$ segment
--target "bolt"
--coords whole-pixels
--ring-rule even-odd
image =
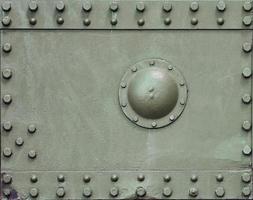
[[[3,96],[2,99],[3,103],[8,104],[10,104],[12,102],[12,98],[11,95],[7,94]]]
[[[62,12],[64,11],[65,7],[65,5],[63,1],[59,1],[56,3],[56,7],[57,11]]]
[[[30,192],[30,196],[34,198],[36,198],[39,194],[39,190],[36,188],[31,188],[29,194]]]
[[[36,1],[32,0],[30,1],[28,6],[30,11],[34,12],[38,10],[38,6]]]
[[[3,156],[6,157],[11,157],[12,156],[12,152],[11,148],[7,147],[6,146],[3,150]]]
[[[198,11],[199,7],[199,6],[198,2],[195,1],[191,3],[190,5],[190,9],[193,13],[194,12]]]
[[[91,2],[87,0],[87,1],[84,2],[82,7],[85,12],[90,12],[92,10],[92,6]]]
[[[4,174],[3,177],[3,183],[6,184],[11,184],[12,182],[12,176],[8,174]]]
[[[113,174],[111,177],[111,181],[113,182],[117,182],[119,178],[120,177],[116,174]]]
[[[10,25],[12,21],[10,17],[8,16],[4,16],[6,17],[3,17],[2,21],[2,25],[5,26],[9,26]]]
[[[218,182],[222,182],[224,179],[224,178],[222,174],[218,174],[216,177],[216,179]]]
[[[32,183],[36,183],[38,180],[37,176],[34,174],[33,174],[30,179],[30,180]]]
[[[2,73],[2,77],[5,79],[10,79],[12,77],[12,73],[11,69],[5,68],[7,69],[3,69]]]
[[[191,197],[195,197],[198,196],[198,189],[193,187],[194,188],[190,188],[189,190],[189,194]]]
[[[248,104],[251,102],[251,98],[250,94],[247,94],[247,93],[243,95],[242,98],[243,103]]]
[[[166,174],[163,178],[164,182],[169,182],[171,180],[171,176],[167,174],[167,176]]]
[[[22,137],[18,137],[15,142],[16,145],[18,146],[22,146],[24,143],[24,141]]]
[[[2,10],[6,12],[10,11],[11,9],[11,2],[10,1],[6,1],[4,2],[3,2],[2,6]]]
[[[246,78],[247,78],[251,77],[252,73],[250,68],[249,67],[245,67],[242,72],[243,77]]]
[[[221,12],[225,11],[226,7],[226,5],[224,1],[223,0],[219,0],[216,7],[217,7],[217,10]]]
[[[12,127],[12,125],[10,121],[7,121],[2,124],[4,125],[2,125],[4,130],[7,131],[11,131]]]
[[[250,26],[252,23],[252,17],[250,16],[245,16],[242,21],[245,26]]]
[[[118,2],[112,2],[110,5],[110,9],[112,12],[116,12],[117,11],[119,7],[117,3]]]
[[[33,133],[35,133],[37,129],[36,130],[36,125],[34,124],[29,124],[27,128],[27,131],[32,134]]]
[[[243,130],[248,131],[251,129],[251,123],[250,122],[246,120],[246,121],[243,122],[242,126]]]
[[[252,49],[252,44],[249,42],[245,42],[242,47],[244,52],[249,53]]]
[[[244,11],[248,12],[252,10],[252,5],[250,1],[246,1],[243,6]]]
[[[243,173],[241,177],[242,181],[245,183],[249,183],[251,180],[251,175],[248,173]]]
[[[60,25],[61,25],[65,22],[64,21],[63,17],[58,17],[57,19],[57,23]]]
[[[195,174],[194,173],[191,177],[191,181],[193,182],[197,182],[198,180],[198,176]]]
[[[83,23],[85,26],[89,26],[91,24],[91,20],[87,18],[86,17],[83,21]]]
[[[137,22],[139,26],[143,26],[145,24],[145,20],[141,18],[141,20],[140,18]]]
[[[88,187],[87,187],[83,189],[83,196],[86,197],[90,197],[92,194],[92,190]]]
[[[225,189],[222,187],[217,187],[215,191],[216,196],[219,197],[223,197],[225,194]]]
[[[166,25],[170,25],[171,23],[171,19],[168,17],[167,16],[164,20],[164,24]]]
[[[65,195],[65,191],[63,187],[58,187],[56,191],[56,195],[59,197],[64,197]]]
[[[34,17],[31,17],[29,20],[30,25],[36,25],[37,21],[38,20]]]
[[[217,19],[217,24],[219,25],[223,25],[225,21],[224,18],[220,17],[218,18]]]
[[[4,188],[3,191],[4,196],[9,197],[11,194],[11,189],[9,188]],[[10,199],[8,198],[9,199],[5,199],[6,200]],[[2,199],[3,200],[4,200],[4,198]]]
[[[57,177],[58,182],[64,182],[65,180],[65,178],[63,174],[59,174]]]
[[[248,145],[247,145],[243,148],[242,153],[247,156],[251,154],[251,147]]]
[[[35,159],[37,156],[37,154],[35,150],[30,150],[28,153],[28,157],[31,159]]]
[[[119,189],[116,187],[112,187],[110,190],[110,196],[115,197],[117,197],[119,193]]]
[[[251,191],[250,187],[243,187],[242,190],[242,194],[245,198],[246,197],[250,196],[251,192]]]
[[[142,187],[137,187],[136,189],[136,193],[137,197],[144,197],[146,194],[146,190]]]
[[[117,18],[113,17],[111,20],[111,25],[115,26],[118,22]]]
[[[154,129],[157,125],[157,123],[156,122],[152,122],[151,124]]]
[[[194,17],[191,19],[191,24],[193,25],[197,25],[198,23],[198,19]]]
[[[11,52],[12,48],[12,47],[10,43],[5,43],[2,48],[4,49],[2,50],[6,53],[7,53]]]
[[[145,4],[142,2],[138,2],[136,5],[136,10],[139,12],[144,12],[145,8]]]
[[[170,197],[172,195],[172,191],[170,187],[165,187],[163,190],[163,196],[168,197]]]
[[[145,178],[144,174],[140,174],[137,176],[137,180],[141,182],[145,180]]]
[[[89,183],[91,179],[92,178],[88,175],[85,175],[83,178],[83,180],[85,183]]]
[[[166,1],[163,6],[164,13],[165,12],[170,12],[172,9],[172,4],[167,1]]]

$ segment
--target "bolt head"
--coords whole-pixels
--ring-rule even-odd
[[[244,94],[242,97],[242,102],[245,104],[249,104],[251,102],[251,98],[250,94]]]
[[[191,181],[193,182],[197,182],[198,180],[198,176],[195,174],[194,173],[191,177]]]
[[[250,146],[248,145],[247,145],[243,148],[242,153],[246,156],[247,156],[251,155],[251,151],[252,151]]]
[[[28,153],[28,157],[31,159],[35,159],[37,156],[37,154],[35,150],[30,150]]]
[[[119,7],[117,2],[112,2],[110,5],[110,9],[112,12],[116,12],[117,11]]]
[[[144,12],[145,8],[145,6],[144,2],[137,2],[136,6],[136,10],[139,12]]]
[[[140,174],[137,176],[137,180],[141,182],[145,180],[145,178],[144,174]]]
[[[2,73],[2,77],[5,79],[10,79],[12,77],[12,73],[11,69],[7,68],[3,69]]]
[[[3,156],[8,158],[12,156],[12,152],[11,148],[7,147],[6,146],[3,150]]]
[[[117,197],[119,194],[119,189],[116,187],[112,187],[110,190],[110,196],[115,197]]]
[[[245,26],[250,26],[252,23],[252,17],[250,16],[246,16],[242,18],[244,19],[242,21]]]
[[[251,192],[251,191],[250,187],[246,187],[248,186],[242,188],[242,194],[245,198],[246,197],[250,196]]]
[[[170,25],[171,23],[171,19],[168,17],[167,16],[164,20],[164,24],[166,25]]]
[[[242,47],[244,52],[247,53],[249,53],[252,49],[252,43],[248,42],[245,42]]]
[[[35,0],[31,0],[28,5],[30,11],[34,12],[38,10],[38,5],[36,1]]]
[[[246,1],[243,6],[243,10],[247,12],[251,11],[252,9],[252,3],[250,1]]]
[[[12,21],[10,17],[8,16],[4,16],[6,17],[3,17],[2,21],[2,25],[5,26],[9,26],[10,25]]]
[[[139,197],[144,197],[146,194],[146,190],[142,187],[137,187],[136,192],[136,196]]]
[[[223,25],[225,21],[224,18],[220,17],[218,18],[217,19],[217,24],[219,25]]]
[[[12,176],[9,174],[4,174],[3,177],[3,183],[6,184],[11,184],[12,182]]]
[[[36,25],[37,21],[38,20],[34,17],[31,17],[29,20],[30,25]]]
[[[143,26],[145,24],[145,20],[141,18],[141,20],[140,18],[137,22],[139,26]]]
[[[198,23],[198,19],[194,17],[191,19],[191,24],[193,25],[197,25]]]
[[[56,4],[56,10],[60,12],[63,12],[65,8],[65,5],[63,1],[58,1]]]
[[[216,187],[215,193],[217,197],[223,197],[225,194],[225,189],[222,187],[218,187],[217,189]]]
[[[251,129],[251,123],[250,122],[246,120],[246,121],[243,122],[242,126],[243,130],[248,131],[252,130]]]
[[[83,195],[84,197],[88,197],[92,196],[92,190],[88,187],[87,187],[83,189]]]
[[[12,48],[12,47],[10,43],[4,43],[2,49],[3,47],[3,51],[6,53],[7,53],[11,52]]]
[[[57,24],[61,25],[65,22],[64,21],[63,17],[58,17],[57,20]]]
[[[12,125],[10,121],[7,121],[2,124],[4,125],[2,125],[4,130],[7,131],[11,131],[12,129]]]
[[[36,183],[38,181],[38,177],[34,174],[33,174],[30,179],[30,180],[32,183]]]
[[[64,182],[65,180],[65,178],[63,174],[59,174],[57,177],[58,182]]]
[[[82,7],[85,12],[90,12],[92,10],[92,6],[91,2],[87,0],[87,1],[84,2]]]
[[[3,103],[8,104],[10,104],[12,102],[12,98],[10,94],[7,94],[3,96],[2,99]]]
[[[29,193],[31,197],[35,198],[38,197],[39,193],[39,190],[36,188],[31,188]]]
[[[252,72],[250,68],[249,67],[245,67],[242,72],[243,77],[246,78],[250,78],[252,74]]]
[[[217,7],[216,5],[218,11],[222,12],[225,11],[226,7],[226,5],[224,1],[223,0],[219,0],[217,3]]]
[[[222,174],[218,174],[216,177],[216,179],[218,182],[222,182],[224,179],[224,178]]]
[[[22,146],[24,143],[24,141],[22,137],[18,137],[15,142],[16,145],[18,146]]]
[[[198,196],[198,189],[194,187],[189,189],[189,194],[191,197],[195,197]]]
[[[249,183],[251,180],[251,175],[248,173],[243,173],[241,177],[242,181],[245,183]]]
[[[32,133],[31,134],[35,133],[37,129],[35,124],[29,124],[27,128],[28,133]]]
[[[10,1],[6,1],[2,3],[2,7],[1,5],[3,11],[8,12],[11,10],[11,2]]]
[[[83,180],[85,183],[89,183],[91,179],[92,178],[88,175],[85,175],[83,178]]]
[[[58,187],[56,191],[56,195],[59,197],[64,197],[65,195],[65,189],[62,187]]]
[[[167,1],[166,1],[163,6],[163,11],[166,12],[170,12],[172,9],[172,4]]]
[[[117,182],[119,178],[120,177],[116,174],[113,174],[111,177],[111,181],[113,182]]]
[[[170,197],[172,195],[172,191],[170,187],[165,187],[163,190],[163,196],[168,197]]]
[[[190,5],[190,9],[193,13],[194,12],[198,11],[199,7],[199,6],[198,2],[195,1],[191,3]]]

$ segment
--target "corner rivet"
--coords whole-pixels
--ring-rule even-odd
[[[191,24],[193,25],[197,25],[198,23],[198,19],[194,17],[191,19]]]
[[[242,98],[242,102],[245,104],[249,104],[251,102],[251,98],[250,94],[247,94],[247,93],[243,95]]]
[[[144,12],[145,8],[145,4],[142,2],[138,2],[136,5],[136,10],[140,12]]]
[[[194,12],[198,11],[199,7],[199,6],[198,2],[195,1],[191,3],[190,5],[190,9],[193,13]]]
[[[84,2],[82,6],[83,10],[86,12],[90,12],[92,10],[92,6],[91,2],[87,0],[87,1]]]
[[[252,5],[250,1],[246,1],[243,6],[244,11],[248,12],[252,10]]]
[[[2,77],[5,79],[10,79],[12,77],[12,73],[11,69],[7,68],[5,69],[3,69],[2,73]]]
[[[216,179],[218,182],[222,182],[224,179],[224,178],[222,174],[218,174],[216,177]]]
[[[194,173],[191,177],[191,181],[193,182],[197,182],[198,180],[198,176],[195,174]]]
[[[137,22],[139,26],[143,26],[145,24],[145,20],[141,18],[141,20],[140,18]]]
[[[246,120],[245,120],[242,125],[243,130],[248,131],[252,130],[251,129],[251,125],[250,121]]]
[[[35,133],[37,129],[35,124],[29,124],[27,128],[27,131],[30,133]]]
[[[245,53],[249,53],[252,49],[252,44],[249,42],[245,42],[242,46],[242,48]]]
[[[29,193],[31,197],[35,198],[38,197],[39,193],[39,190],[36,188],[31,188]]]
[[[57,17],[57,22],[60,26],[61,25],[65,22],[64,21],[63,17]]]
[[[117,182],[119,178],[120,177],[116,174],[113,174],[111,177],[111,181],[113,182]]]
[[[198,195],[198,189],[194,187],[193,187],[189,189],[189,195],[192,197],[197,197]]]
[[[12,102],[12,98],[10,94],[5,94],[2,98],[3,103],[6,104],[10,104]]]
[[[3,177],[3,183],[6,184],[11,184],[12,182],[12,176],[8,174],[4,174]]]
[[[2,48],[5,53],[7,53],[11,52],[12,48],[11,44],[9,43],[5,43]]]
[[[223,0],[219,0],[217,3],[217,7],[216,5],[217,10],[221,12],[225,11],[226,7],[226,5],[224,1]]]
[[[139,174],[137,177],[137,180],[141,182],[145,180],[145,176],[143,174]]]
[[[251,155],[251,151],[252,151],[250,146],[248,145],[244,146],[244,147],[242,151],[243,154],[247,156]]]
[[[242,190],[242,194],[245,198],[246,197],[250,196],[251,192],[251,191],[250,187],[243,187]]]
[[[36,1],[32,0],[30,1],[28,6],[30,11],[34,12],[38,10],[38,5]]]
[[[163,11],[166,12],[170,12],[172,9],[172,4],[170,2],[166,1],[163,6]]]
[[[24,141],[22,137],[18,137],[15,141],[15,144],[18,146],[22,146],[24,143]]]
[[[12,129],[12,125],[10,121],[5,121],[7,122],[4,122],[2,126],[5,131],[11,131]]]
[[[215,191],[216,196],[219,197],[223,197],[225,194],[225,189],[222,187],[217,187]]]
[[[4,16],[2,20],[2,25],[5,26],[9,26],[10,25],[12,21],[10,17],[8,16]]]
[[[28,153],[28,157],[31,159],[35,159],[37,156],[37,154],[35,150],[30,150]]]
[[[37,19],[35,17],[31,17],[29,20],[30,25],[36,25],[37,23]]]
[[[250,16],[246,16],[242,18],[244,19],[242,21],[245,26],[250,26],[252,23],[252,17]]]
[[[119,194],[119,189],[116,187],[112,187],[110,190],[110,196],[115,197],[117,197]]]
[[[245,183],[249,183],[251,180],[251,175],[248,173],[243,173],[241,177],[242,181]]]
[[[11,10],[11,2],[10,1],[6,1],[4,2],[3,2],[2,6],[1,6],[3,11],[8,12]]]
[[[59,174],[57,177],[57,181],[60,182],[64,182],[65,180],[65,178],[63,174]]]
[[[170,187],[165,187],[163,190],[163,196],[168,197],[170,197],[172,195],[172,191]]]
[[[91,24],[91,20],[89,18],[85,18],[83,21],[83,23],[85,26],[89,26]]]
[[[3,156],[6,157],[11,157],[12,156],[12,152],[11,148],[7,147],[6,146],[3,150]]]
[[[139,197],[144,197],[146,194],[146,190],[142,187],[137,187],[136,190],[136,196]]]
[[[87,187],[83,189],[83,195],[84,197],[88,197],[92,196],[92,190],[88,187]]]
[[[167,174],[167,176],[166,174],[163,178],[164,182],[170,182],[171,178],[171,176]]]
[[[119,7],[117,3],[118,2],[112,2],[110,5],[110,9],[112,12],[116,12],[117,11]]]
[[[218,18],[217,19],[217,24],[219,25],[223,25],[225,21],[224,18],[220,17]]]
[[[62,187],[58,187],[56,191],[56,195],[61,198],[62,197],[66,196],[65,195],[65,189]]]
[[[58,1],[56,4],[56,10],[60,12],[63,12],[65,8],[65,5],[63,1]]]
[[[167,16],[164,20],[164,24],[166,25],[170,25],[171,23],[171,19],[168,17]]]
[[[89,183],[91,179],[92,178],[88,175],[85,175],[83,178],[83,180],[85,183]]]
[[[34,174],[33,174],[30,179],[30,180],[32,183],[36,183],[38,181],[38,177]]]

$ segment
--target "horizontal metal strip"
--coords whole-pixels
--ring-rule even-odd
[[[99,0],[95,1],[79,0],[72,1],[70,0],[39,0],[35,1],[27,0],[2,0],[1,29],[91,29],[167,29],[253,29],[252,16],[252,2],[246,1],[166,1],[162,0],[154,1],[134,1],[130,0],[118,1],[107,0],[105,1]]]

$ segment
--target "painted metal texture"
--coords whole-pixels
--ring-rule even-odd
[[[165,0],[144,1],[126,0],[122,1],[100,0],[89,1],[85,0],[0,0],[1,38],[0,42],[1,90],[1,199],[164,199],[252,199],[252,78],[252,67],[253,5],[252,1],[169,1]]]

